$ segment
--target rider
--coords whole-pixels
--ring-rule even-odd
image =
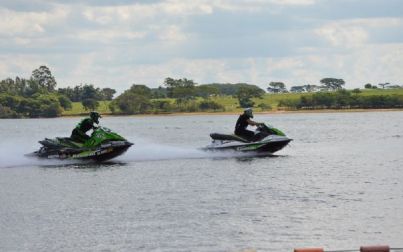
[[[84,142],[90,138],[90,136],[85,133],[91,129],[95,129],[94,123],[99,124],[99,118],[102,118],[100,114],[95,111],[91,111],[88,117],[80,121],[77,125],[73,130],[71,135],[71,139],[72,139],[79,142]]]
[[[254,136],[254,132],[246,129],[248,125],[257,126],[262,124],[264,123],[259,123],[252,120],[250,119],[253,118],[253,112],[251,108],[245,108],[244,113],[240,115],[236,123],[235,130],[235,135],[237,135],[250,141],[252,140]]]

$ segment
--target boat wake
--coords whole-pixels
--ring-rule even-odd
[[[111,164],[118,164],[123,165],[132,162],[152,161],[171,160],[196,159],[215,159],[238,158],[250,158],[260,156],[262,154],[254,153],[245,153],[228,150],[229,151],[219,151],[215,152],[209,151],[205,151],[200,148],[191,147],[173,146],[153,143],[146,140],[138,140],[133,147],[124,154],[108,162],[99,163],[95,166],[99,166]],[[77,165],[86,167],[88,165],[92,167],[95,162],[91,161],[73,160],[68,160],[46,159],[34,157],[31,154],[35,148],[22,145],[12,145],[4,143],[0,145],[1,152],[0,153],[0,168],[30,167],[34,166],[47,167],[54,167],[73,166]],[[14,146],[20,146],[18,148]],[[268,156],[266,153],[264,156]]]

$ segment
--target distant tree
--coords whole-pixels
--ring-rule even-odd
[[[285,84],[282,82],[270,82],[269,85],[268,89],[267,87],[268,92],[273,93],[283,93],[287,92],[287,90]]]
[[[66,96],[64,95],[60,95],[59,93],[58,98],[60,104],[64,109],[65,110],[70,110],[72,107],[72,103],[70,99]]]
[[[345,81],[343,79],[329,78],[325,78],[321,80],[320,79],[320,83],[324,86],[325,89],[332,91],[342,89],[342,88],[345,84]]]
[[[176,101],[179,103],[186,102],[190,100],[195,98],[195,94],[196,90],[194,81],[193,80],[189,80],[185,78],[181,79],[174,79],[169,77],[165,79],[164,84],[167,88],[167,93],[168,97],[172,98],[176,98]]]
[[[200,97],[207,98],[211,96],[216,96],[220,94],[220,91],[218,87],[207,85],[201,85],[196,87],[196,95]]]
[[[161,86],[157,87],[159,88],[155,88],[151,89],[152,94],[151,98],[156,99],[162,98],[166,98],[167,96],[167,89]]]
[[[98,101],[105,100],[112,100],[113,96],[116,92],[117,91],[111,88],[102,88],[104,89],[97,88],[92,84],[85,84],[83,85],[81,84],[73,87],[59,88],[57,92],[60,94],[67,96],[70,100],[74,102],[78,102],[82,101],[86,99],[94,99]]]
[[[250,99],[255,98],[262,98],[265,92],[261,89],[259,88],[257,89],[253,87],[249,87],[245,86],[240,88],[239,89],[236,95],[236,98],[238,98],[239,103],[241,107],[245,108],[248,107],[252,107],[254,106],[254,102]]]
[[[83,100],[88,99],[101,100],[102,98],[102,94],[101,96],[99,88],[95,88],[94,85],[90,84],[86,84],[82,87],[82,91],[81,98]]]
[[[387,82],[388,83],[379,83],[378,85],[382,87],[384,90],[385,86],[390,85],[391,84]]]
[[[112,100],[114,95],[116,92],[116,90],[111,88],[104,88],[100,91],[101,93],[102,100]]]
[[[367,89],[371,89],[372,88],[372,84],[368,83],[366,84],[365,84],[364,88]]]
[[[316,85],[306,84],[308,85],[304,85],[304,90],[305,88],[306,92],[314,92],[318,90],[320,88]]]
[[[52,74],[50,70],[47,66],[41,66],[37,69],[36,69],[32,72],[31,79],[39,84],[39,87],[43,88],[48,91],[51,92],[53,92],[54,91],[57,84],[55,79]]]
[[[130,89],[125,91],[114,100],[113,101],[110,106],[119,107],[120,111],[126,114],[135,114],[144,113],[148,111],[151,107],[150,97],[152,96],[151,89],[144,85],[133,84]],[[115,110],[117,109],[112,109]]]
[[[290,88],[290,92],[295,93],[301,93],[306,91],[305,86],[293,86]]]
[[[99,105],[99,103],[96,99],[88,98],[83,100],[81,101],[83,102],[81,102],[85,110],[96,110]]]

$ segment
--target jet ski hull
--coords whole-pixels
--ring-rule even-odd
[[[212,151],[231,151],[248,152],[267,153],[272,154],[282,149],[289,144],[292,139],[285,137],[280,137],[274,136],[269,139],[264,141],[245,143],[234,141],[216,140],[211,144],[205,148],[205,150]]]
[[[38,151],[34,152],[33,155],[42,158],[50,159],[71,160],[91,160],[99,162],[108,160],[116,157],[123,154],[123,153],[134,144],[127,141],[113,141],[95,148],[81,148],[77,149],[71,148],[50,148],[45,146],[41,147]]]

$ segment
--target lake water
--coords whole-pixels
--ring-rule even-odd
[[[357,249],[360,245],[387,244],[393,247],[403,247],[403,112],[373,112],[369,113],[335,113],[256,115],[255,120],[268,122],[282,130],[295,140],[274,157],[240,157],[233,154],[210,154],[197,149],[210,143],[209,132],[231,132],[237,117],[229,115],[128,117],[108,117],[100,119],[102,124],[122,134],[135,144],[128,152],[113,161],[103,164],[66,163],[58,161],[40,161],[22,156],[39,148],[37,141],[46,137],[67,136],[80,118],[0,120],[0,251],[242,251],[248,249],[259,251],[292,251],[294,247],[323,246],[328,249]]]

